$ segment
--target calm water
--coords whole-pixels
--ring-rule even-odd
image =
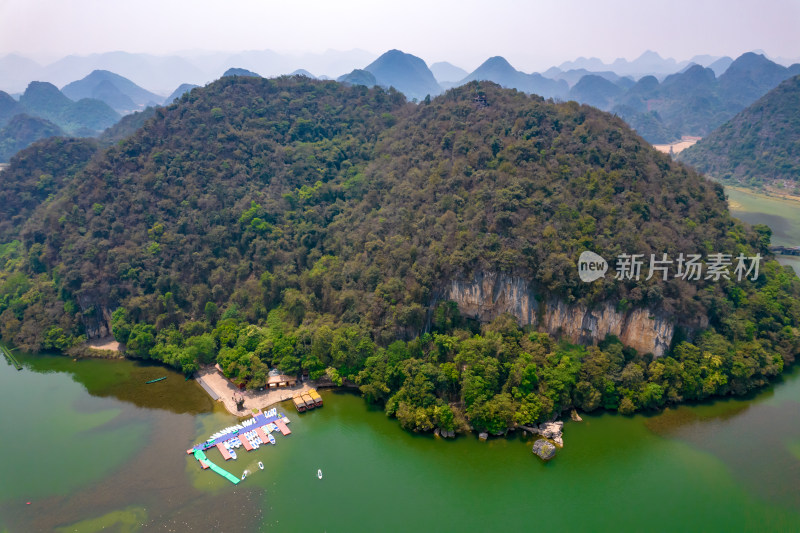
[[[734,189],[726,188],[731,212],[736,217],[750,224],[765,224],[770,226],[773,232],[771,241],[773,245],[792,246],[800,246],[800,202],[772,197],[746,191],[742,189]],[[800,272],[800,257],[792,256],[777,256],[782,264],[792,266],[796,272]]]
[[[800,367],[754,397],[670,409],[654,416],[592,415],[565,427],[566,447],[547,465],[530,453],[531,441],[518,436],[481,443],[471,435],[448,441],[408,433],[354,395],[323,391],[325,408],[301,415],[282,405],[292,420],[290,438],[277,436],[277,446],[241,453],[238,460],[224,463],[215,450],[208,456],[238,476],[246,469],[252,473],[237,487],[199,466],[184,450],[237,420],[215,405],[194,382],[161,367],[141,365],[130,361],[72,360],[63,356],[19,356],[25,368],[20,373],[0,358],[0,533],[43,531],[368,531],[405,531],[422,528],[451,531],[555,529],[565,531],[798,531],[800,523]],[[796,204],[730,190],[734,213],[749,222],[772,225],[775,244],[800,244],[800,212]],[[169,379],[146,386],[145,381],[165,375]],[[325,472],[322,482],[315,475],[319,467]]]
[[[325,408],[302,415],[290,412],[292,436],[277,436],[277,445],[239,454],[239,459],[223,465],[233,473],[252,472],[238,487],[199,467],[184,450],[236,419],[215,408],[197,385],[159,367],[141,366],[129,361],[78,361],[52,356],[20,357],[26,369],[19,372],[0,362],[0,419],[4,435],[0,445],[0,531],[133,531],[146,530],[405,531],[422,527],[448,531],[556,528],[562,531],[737,531],[796,530],[800,517],[800,375],[797,369],[776,385],[747,400],[730,400],[669,410],[654,417],[624,417],[607,414],[588,416],[580,423],[567,422],[565,432],[566,447],[547,465],[530,453],[531,441],[518,436],[481,443],[471,435],[448,441],[408,433],[354,395],[323,391]],[[149,386],[143,382],[164,375],[169,379]],[[322,482],[315,475],[319,467],[325,472]],[[208,455],[222,465],[216,450]]]

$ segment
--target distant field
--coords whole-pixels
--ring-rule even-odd
[[[669,154],[671,148],[673,154],[679,153],[689,147],[694,145],[698,140],[684,140],[668,144],[659,144],[653,145],[654,148],[663,153]]]
[[[736,217],[752,225],[757,224],[764,224],[769,225],[773,232],[771,241],[773,245],[792,246],[800,246],[800,201],[773,197],[737,188],[726,187],[730,211]],[[779,263],[792,266],[796,272],[800,272],[800,258],[791,256],[778,256]]]

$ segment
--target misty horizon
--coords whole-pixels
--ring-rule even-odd
[[[498,0],[489,6],[480,1],[452,2],[427,2],[412,0],[399,6],[353,0],[337,2],[305,1],[287,5],[248,0],[234,0],[224,4],[206,0],[163,2],[144,0],[133,9],[125,4],[79,0],[70,3],[5,0],[0,3],[0,57],[15,53],[43,64],[68,56],[121,51],[159,55],[196,55],[270,50],[291,55],[322,54],[326,50],[350,51],[361,50],[376,57],[387,50],[398,49],[424,59],[429,64],[445,60],[470,72],[490,56],[501,55],[523,72],[537,72],[580,57],[598,57],[608,64],[621,57],[631,61],[649,49],[680,62],[701,54],[736,57],[750,50],[764,50],[770,58],[798,58],[800,51],[795,34],[800,22],[800,4],[791,0],[775,0],[768,7],[744,0],[710,0],[699,5],[688,0],[678,0],[662,7],[616,0],[600,3],[577,0],[563,2]]]
[[[181,83],[205,84],[219,78],[228,68],[245,68],[266,77],[290,74],[298,70],[305,70],[315,76],[335,79],[356,69],[362,69],[386,52],[375,53],[359,48],[350,50],[329,49],[323,52],[281,52],[269,49],[233,51],[189,50],[182,52],[158,54],[118,50],[85,54],[70,54],[48,62],[39,62],[20,53],[12,53],[0,57],[0,90],[16,93],[22,92],[31,81],[46,81],[60,87],[89,75],[93,70],[107,70],[126,77],[138,84],[165,96]],[[676,59],[649,49],[632,58],[621,57],[611,60],[590,56],[580,56],[533,71],[521,67],[500,54],[489,54],[474,66],[465,66],[449,60],[435,61],[420,57],[430,67],[442,63],[447,63],[467,73],[472,72],[492,57],[504,57],[517,71],[529,73],[544,73],[555,68],[565,72],[573,69],[585,69],[592,72],[613,71],[620,75],[637,79],[645,75],[655,75],[660,78],[680,71],[695,63],[707,67],[715,61],[726,57],[734,59],[740,56],[697,54],[688,58]],[[773,57],[759,48],[750,52],[763,55],[776,63],[787,66],[800,61],[792,58]],[[160,71],[146,72],[154,62],[161,65]],[[640,69],[632,65],[644,64]]]

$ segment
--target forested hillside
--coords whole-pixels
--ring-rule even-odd
[[[721,180],[754,187],[766,185],[785,187],[788,192],[794,192],[800,178],[800,75],[785,81],[691,148],[681,153],[679,159],[692,165],[699,170]]]
[[[6,162],[15,154],[20,150],[30,145],[36,141],[45,138],[63,135],[63,131],[57,126],[48,120],[23,114],[17,114],[6,125],[0,128],[0,162]]]
[[[0,281],[0,336],[28,349],[66,349],[109,323],[131,356],[160,360],[189,372],[216,359],[231,378],[250,387],[263,386],[269,367],[357,384],[368,400],[381,403],[409,429],[473,427],[495,431],[548,418],[573,405],[587,410],[603,407],[627,412],[715,394],[742,393],[781,372],[797,353],[800,285],[794,275],[774,262],[763,264],[757,281],[668,279],[580,282],[576,267],[577,256],[587,248],[609,258],[623,253],[767,255],[768,228],[749,229],[729,216],[721,188],[651,149],[619,119],[577,103],[555,104],[489,83],[473,82],[416,107],[395,91],[294,78],[227,77],[181,97],[128,138],[89,159],[92,150],[68,158],[63,149],[19,154],[6,173],[17,189],[30,192],[30,200],[5,218]],[[670,318],[681,330],[669,355],[654,360],[609,338],[599,347],[570,346],[503,317],[483,326],[460,315],[457,306],[438,297],[444,284],[481,272],[503,272],[524,278],[545,295],[590,306],[611,302],[621,311],[642,307]],[[59,161],[53,194],[39,192],[36,159]],[[703,315],[708,318],[705,330],[693,327]],[[24,221],[18,213],[39,204]]]

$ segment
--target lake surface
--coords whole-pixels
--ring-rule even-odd
[[[238,476],[249,469],[248,479],[236,486],[210,471],[202,471],[184,450],[237,419],[214,405],[196,384],[164,368],[125,361],[80,360],[56,356],[19,356],[24,371],[0,362],[0,419],[4,435],[0,445],[0,531],[130,531],[149,530],[402,531],[423,528],[451,531],[552,528],[564,531],[735,531],[794,530],[800,522],[800,376],[798,369],[755,397],[671,409],[654,416],[590,415],[565,425],[565,447],[552,462],[544,464],[530,452],[532,441],[519,435],[482,442],[469,435],[450,441],[408,433],[355,395],[323,390],[324,408],[300,415],[281,405],[291,420],[292,436],[276,436],[277,445],[240,453],[236,461],[223,462],[215,450],[208,457]],[[147,386],[143,382],[164,375],[169,379]],[[325,474],[321,482],[315,474],[319,467]]]
[[[404,432],[397,423],[352,394],[322,390],[325,407],[299,416],[288,403],[280,406],[291,419],[292,436],[276,436],[277,445],[240,453],[236,461],[223,462],[217,451],[209,451],[209,458],[238,476],[249,469],[247,480],[236,486],[210,471],[203,471],[184,450],[237,420],[209,398],[198,385],[167,369],[126,360],[73,360],[63,356],[19,354],[24,369],[18,372],[2,358],[0,365],[0,533],[44,531],[406,531],[418,528],[445,531],[507,530],[620,531],[796,531],[800,522],[800,366],[757,395],[669,409],[656,415],[625,417],[609,413],[583,416],[585,421],[565,423],[565,447],[546,465],[531,453],[532,440],[519,434],[480,443],[472,434],[450,441]],[[734,213],[748,222],[772,224],[775,244],[800,244],[800,212],[797,204],[730,190]],[[145,381],[166,375],[166,380],[147,385]],[[324,470],[323,481],[316,479],[317,468]]]
[[[734,216],[752,225],[763,224],[770,226],[773,232],[771,240],[772,245],[793,246],[800,246],[800,202],[768,196],[738,188],[734,189],[726,188],[731,212]],[[795,272],[800,272],[800,256],[777,256],[781,264],[792,266]]]

